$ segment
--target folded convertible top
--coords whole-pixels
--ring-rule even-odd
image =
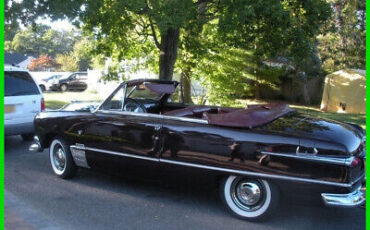
[[[239,110],[215,114],[207,113],[203,113],[203,118],[208,120],[208,124],[223,126],[232,127],[251,128],[265,124],[270,122],[295,110],[291,108],[285,104],[268,104],[264,105],[254,105],[250,106],[246,109],[241,109]]]

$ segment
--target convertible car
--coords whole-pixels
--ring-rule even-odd
[[[248,220],[260,220],[266,218],[277,206],[279,195],[297,193],[321,199],[325,205],[339,207],[355,207],[364,205],[365,197],[362,191],[365,187],[365,131],[356,125],[321,119],[304,115],[285,105],[277,104],[251,105],[246,108],[234,108],[188,105],[184,104],[181,84],[175,81],[139,79],[121,83],[112,94],[93,111],[76,111],[66,110],[41,112],[36,116],[34,123],[36,132],[35,143],[29,147],[31,151],[41,151],[48,147],[52,170],[59,178],[69,178],[74,176],[78,167],[97,169],[108,168],[118,164],[155,164],[166,169],[173,167],[182,169],[186,168],[214,174],[219,180],[221,199],[229,211],[237,217]]]

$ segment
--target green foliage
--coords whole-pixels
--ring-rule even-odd
[[[85,71],[92,66],[93,50],[97,42],[90,36],[88,35],[81,36],[79,32],[73,31],[69,32],[63,31],[56,31],[45,25],[35,25],[33,26],[29,26],[22,30],[18,30],[12,40],[4,42],[5,52],[20,53],[30,55],[39,56],[43,54],[46,54],[53,57],[57,56],[62,66],[61,68],[66,71]]]
[[[72,54],[74,58],[75,60],[76,58],[79,71],[87,71],[87,69],[91,67],[92,61],[92,55],[93,57],[92,51],[94,43],[95,42],[91,37],[85,36],[79,41],[77,41],[74,45]]]
[[[330,5],[324,0],[237,0],[221,0],[217,1],[207,0],[128,0],[124,1],[106,0],[77,0],[73,1],[51,0],[44,0],[37,6],[24,3],[18,3],[30,13],[24,20],[32,20],[35,15],[47,15],[57,18],[67,17],[74,20],[78,18],[83,24],[83,28],[90,33],[97,41],[93,49],[95,54],[111,57],[114,62],[144,60],[144,62],[136,61],[135,69],[142,67],[150,69],[161,74],[163,69],[170,69],[168,77],[172,77],[171,69],[177,60],[175,67],[178,71],[191,78],[201,79],[208,87],[212,87],[210,99],[216,101],[226,100],[220,94],[229,98],[250,96],[259,90],[257,85],[267,83],[273,86],[279,81],[279,76],[285,74],[285,70],[271,68],[263,64],[264,60],[272,59],[277,56],[289,57],[297,72],[307,71],[316,58],[315,37],[320,32],[321,26],[330,15],[331,11]],[[109,72],[119,71],[126,72],[118,64],[114,64]],[[125,76],[107,75],[106,80],[114,80]],[[168,58],[168,62],[158,64],[164,57]],[[17,8],[10,7],[9,12],[16,12]]]
[[[61,65],[59,71],[74,72],[79,71],[78,64],[78,60],[70,53],[66,54],[58,54],[56,57],[56,61]]]
[[[346,68],[356,68],[365,69],[365,63],[366,59],[365,55],[366,51],[366,43],[365,39],[366,35],[365,22],[366,15],[365,10],[365,0],[353,0],[349,1],[337,0],[331,0],[332,8],[333,12],[332,16],[325,26],[322,33],[318,38],[319,45],[318,47],[324,70],[329,73]]]
[[[29,26],[23,30],[18,30],[14,37],[11,41],[6,41],[4,45],[5,52],[11,52],[32,55],[39,56],[42,54],[46,54],[52,56],[59,54],[67,53],[72,51],[75,40],[78,39],[72,32],[67,32],[65,31],[61,32],[53,30],[48,26],[44,25],[35,25],[33,26]]]
[[[223,40],[227,43],[250,50],[254,49],[256,58],[260,60],[268,58],[282,53],[294,59],[292,61],[298,64],[313,53],[312,39],[319,31],[321,26],[330,15],[330,7],[325,1],[319,0],[308,0],[304,1],[294,0],[286,0],[282,1],[274,0],[266,4],[266,1],[260,0],[243,0],[239,1],[225,0],[223,2],[225,6],[219,24],[220,30],[223,34]]]

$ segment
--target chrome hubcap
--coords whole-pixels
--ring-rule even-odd
[[[55,149],[53,155],[53,159],[54,165],[57,170],[62,171],[64,170],[66,161],[65,157],[65,153],[61,147],[60,146],[56,148]]]
[[[259,187],[256,184],[249,182],[245,183],[240,183],[238,187],[236,189],[238,190],[236,191],[238,199],[243,203],[247,205],[255,205],[259,200],[261,196],[261,192]]]
[[[241,209],[245,211],[254,211],[260,208],[264,204],[265,198],[265,189],[262,183],[257,180],[253,180],[245,178],[241,178],[234,180],[231,186],[231,196],[234,203]]]

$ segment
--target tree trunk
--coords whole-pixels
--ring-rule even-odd
[[[189,104],[193,104],[193,102],[191,96],[191,80],[187,71],[183,71],[181,74],[181,82],[183,87],[184,97],[184,103]]]
[[[165,34],[161,35],[161,45],[160,49],[159,66],[160,67],[159,72],[159,79],[168,80],[172,80],[173,75],[174,67],[177,57],[178,44],[179,38],[179,29],[176,29],[168,28]]]
[[[308,88],[308,84],[307,80],[303,82],[303,95],[304,103],[307,105],[311,104],[310,96],[309,93]]]
[[[346,59],[346,56],[345,51],[347,47],[347,39],[346,35],[344,31],[344,23],[343,12],[342,12],[345,6],[346,2],[347,1],[339,1],[334,5],[336,20],[336,24],[338,28],[341,39],[342,46],[341,55],[344,60]]]
[[[308,85],[308,80],[305,72],[303,72],[299,71],[299,68],[298,70],[299,75],[301,75],[301,79],[303,83],[303,98],[304,104],[309,105],[311,103],[311,99],[309,94]]]

